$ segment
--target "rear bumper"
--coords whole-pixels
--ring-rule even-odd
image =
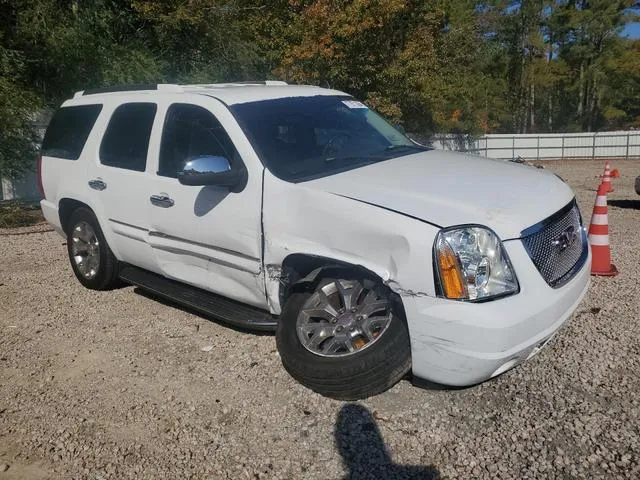
[[[41,209],[44,217],[47,222],[54,228],[54,230],[64,237],[67,237],[61,225],[59,213],[57,205],[44,199],[40,201]]]
[[[468,303],[428,297],[410,297],[404,301],[411,338],[413,373],[415,377],[446,385],[465,386],[476,384],[505,372],[536,354],[553,336],[571,316],[588,290],[590,275],[590,256],[571,281],[556,290],[548,286],[531,261],[520,241],[509,241],[505,245],[520,281],[521,293],[509,297],[483,303]]]

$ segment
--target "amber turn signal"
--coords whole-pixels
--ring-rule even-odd
[[[451,299],[466,299],[468,295],[460,265],[459,259],[446,241],[440,241],[438,247],[437,252],[440,276],[444,297]]]

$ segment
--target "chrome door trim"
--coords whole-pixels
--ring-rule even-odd
[[[124,222],[111,218],[107,219],[111,222],[121,225],[139,230],[144,232],[148,232],[149,230],[145,228]]]
[[[247,268],[244,268],[236,264],[224,261],[219,259],[213,258],[211,256],[202,254],[178,247],[172,246],[157,246],[157,245],[152,248],[162,251],[170,253],[179,254],[183,255],[186,254],[190,256],[195,257],[226,267],[254,275],[257,273]]]

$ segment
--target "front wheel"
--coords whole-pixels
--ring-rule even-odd
[[[320,282],[313,292],[294,293],[287,299],[276,333],[277,346],[285,369],[300,383],[325,396],[343,400],[356,400],[381,393],[394,386],[411,368],[410,342],[407,326],[401,310],[388,288],[363,279],[353,278],[337,279],[326,279]]]

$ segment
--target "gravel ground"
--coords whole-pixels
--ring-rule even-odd
[[[633,191],[633,180],[640,172],[640,161],[615,161],[623,176],[613,182],[616,189],[609,197],[612,256],[621,274],[615,278],[594,278],[589,294],[568,325],[537,357],[496,379],[464,390],[422,390],[404,381],[382,395],[358,403],[343,403],[321,397],[294,382],[281,367],[273,337],[241,333],[147,297],[132,287],[101,293],[83,289],[70,272],[62,239],[52,232],[0,236],[0,479],[211,478],[248,479],[279,478],[331,479],[338,478],[639,478],[640,474],[640,302],[639,298],[640,198]],[[602,161],[544,163],[568,181],[575,190],[586,221],[590,218]]]

